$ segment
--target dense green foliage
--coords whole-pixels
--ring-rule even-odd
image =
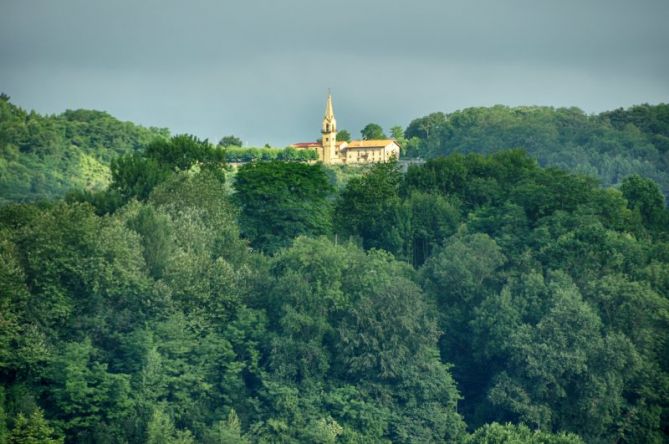
[[[669,273],[668,212],[654,182],[633,176],[619,190],[601,188],[591,179],[541,167],[519,150],[489,156],[456,155],[411,167],[404,176],[394,163],[374,165],[337,192],[322,165],[285,162],[251,163],[240,168],[231,196],[220,172],[220,152],[193,137],[177,136],[134,156],[171,171],[144,193],[135,192],[130,178],[142,171],[118,161],[113,186],[121,203],[111,216],[83,201],[4,206],[0,218],[0,442],[110,442],[186,443],[253,442],[443,442],[498,443],[662,442],[666,439],[669,392]],[[335,232],[331,240],[318,235]]]
[[[597,177],[606,185],[619,184],[625,177],[634,174],[653,179],[659,184],[665,196],[669,196],[669,104],[641,105],[602,113],[598,115],[588,115],[576,108],[521,107],[513,108],[498,106],[486,108],[469,108],[447,115],[443,113],[434,113],[411,122],[405,132],[406,142],[403,147],[408,155],[427,158],[454,153],[476,152],[486,154],[509,148],[519,148],[526,151],[543,165],[556,167]]]
[[[144,150],[113,159],[109,187],[101,192],[74,192],[66,199],[0,206],[0,443],[366,443],[370,442],[553,443],[662,443],[669,437],[669,212],[658,183],[640,174],[621,178],[619,187],[603,187],[591,177],[544,167],[520,149],[489,154],[453,154],[408,167],[406,174],[393,162],[353,170],[303,162],[257,161],[242,165],[230,185],[224,174],[225,151],[189,135],[148,142]],[[606,117],[614,125],[634,125],[643,132],[662,131],[650,114],[621,112]],[[453,118],[435,115],[393,135],[417,142]]]
[[[292,239],[300,235],[323,235],[330,232],[331,220],[330,206],[326,198],[331,190],[325,171],[321,164],[286,163],[275,161],[271,162],[254,162],[243,165],[238,171],[235,182],[235,199],[240,209],[240,225],[243,235],[250,240],[251,247],[270,253],[288,245]]]
[[[404,131],[398,125],[390,129],[390,134],[401,145],[403,156],[429,158],[456,153],[476,152],[486,154],[505,149],[518,148],[523,149],[545,166],[553,166],[599,178],[606,185],[620,184],[625,177],[634,174],[651,179],[658,183],[665,197],[669,196],[669,105],[641,105],[590,116],[575,108],[522,107],[514,108],[499,106],[484,108],[470,108],[448,114],[438,112],[413,120]],[[86,110],[67,111],[57,116],[42,116],[33,112],[28,113],[10,103],[6,95],[0,102],[0,204],[63,196],[71,187],[93,191],[104,188],[110,181],[109,163],[118,156],[140,151],[156,138],[168,138],[167,130],[154,128],[148,129],[115,119],[106,113]],[[242,140],[230,134],[220,140],[218,146],[225,148],[225,161],[231,163],[265,160],[311,161],[318,158],[314,151],[289,148],[241,148]],[[379,124],[369,123],[361,132],[363,139],[386,138]],[[350,141],[352,135],[347,130],[340,130],[336,139]]]
[[[440,363],[436,347],[437,327],[409,266],[381,251],[367,253],[351,244],[338,246],[325,239],[298,238],[293,246],[270,258],[249,254],[238,234],[234,209],[219,178],[209,172],[180,173],[155,187],[146,203],[130,202],[112,216],[99,217],[87,203],[56,203],[42,207],[19,205],[5,207],[0,215],[3,231],[1,288],[3,321],[0,376],[7,393],[2,408],[9,413],[9,427],[15,435],[24,427],[20,416],[43,406],[52,427],[64,433],[68,442],[241,442],[241,435],[253,442],[330,442],[429,441],[461,436],[465,426],[455,407],[459,396],[446,364]],[[372,266],[374,274],[356,272]]]
[[[363,246],[383,248],[419,266],[419,282],[439,313],[441,358],[454,364],[453,374],[463,395],[460,410],[471,427],[494,421],[522,422],[535,429],[573,431],[589,441],[661,442],[668,400],[669,303],[667,299],[669,215],[655,183],[635,176],[625,180],[622,191],[598,188],[593,180],[552,169],[542,169],[521,151],[507,151],[487,158],[479,155],[454,155],[411,167],[403,179],[391,165],[376,165],[364,179],[352,180],[340,198],[335,218],[342,233],[361,237]],[[414,212],[416,195],[429,203]],[[428,249],[419,247],[426,232]]]
[[[345,130],[339,130],[336,135],[336,140],[339,141],[343,141],[350,142],[352,138],[352,137],[349,131]]]
[[[33,112],[27,112],[12,104],[7,96],[1,96],[0,101],[0,205],[13,201],[31,201],[36,199],[58,197],[63,195],[72,188],[95,190],[103,189],[110,181],[109,162],[117,156],[135,152],[157,138],[167,138],[167,130],[154,128],[148,129],[126,122],[122,122],[103,112],[83,110],[68,111],[56,116],[43,116]]]
[[[228,135],[230,136],[225,136],[221,138],[218,144],[218,146],[225,147],[240,147],[244,144],[243,143],[241,139],[233,135]]]
[[[233,146],[225,148],[225,161],[232,163],[239,162],[239,163],[256,161],[260,160],[265,161],[277,160],[290,161],[310,161],[317,160],[318,156],[316,150],[296,149],[291,147],[283,148],[242,148]]]
[[[531,431],[526,425],[515,425],[511,424],[501,425],[496,422],[491,424],[487,424],[465,439],[465,444],[523,444],[527,443],[534,444],[580,444],[584,442],[577,435],[561,433],[562,434],[551,434],[539,430]]]
[[[96,192],[91,192],[84,190],[74,190],[67,195],[67,201],[88,202],[95,206],[99,214],[109,213],[114,211],[125,202],[131,199],[146,200],[155,187],[162,183],[175,174],[194,170],[207,172],[221,180],[225,180],[224,166],[224,151],[209,144],[206,140],[202,141],[191,135],[178,135],[168,139],[157,139],[150,143],[144,151],[122,156],[111,161],[111,182],[107,190]]]
[[[361,133],[363,140],[385,139],[386,137],[381,126],[375,123],[368,123],[361,131]]]

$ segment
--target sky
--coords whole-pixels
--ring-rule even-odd
[[[216,142],[224,135],[237,135],[249,146],[282,145],[319,138],[328,88],[332,91],[338,128],[349,130],[355,138],[367,123],[375,122],[388,129],[436,111],[451,112],[472,106],[521,105],[575,106],[591,113],[642,103],[669,103],[669,0],[239,0],[0,0],[0,90],[11,96],[12,102],[26,109],[49,114],[80,108],[104,110],[119,118],[144,125],[169,128],[173,134],[187,133]]]

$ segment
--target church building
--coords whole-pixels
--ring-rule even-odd
[[[296,143],[290,146],[297,149],[311,149],[317,151],[319,160],[326,164],[359,164],[381,162],[385,162],[393,158],[399,159],[400,148],[394,139],[362,140],[355,140],[348,142],[336,140],[337,132],[331,93],[327,99],[321,130],[322,136],[321,142]]]

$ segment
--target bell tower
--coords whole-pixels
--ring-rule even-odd
[[[324,117],[323,119],[321,133],[322,133],[323,163],[327,164],[331,164],[335,162],[336,138],[337,133],[336,126],[336,120],[334,116],[331,93],[328,91],[328,95]]]

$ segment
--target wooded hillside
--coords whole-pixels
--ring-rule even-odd
[[[122,122],[104,112],[85,110],[66,111],[58,115],[44,116],[34,112],[27,112],[11,103],[8,96],[2,95],[0,99],[0,205],[13,202],[60,197],[73,188],[104,189],[110,180],[109,164],[115,157],[142,149],[155,138],[166,138],[170,135],[166,129],[146,128],[127,122]]]
[[[5,205],[0,211],[0,442],[159,443],[305,442],[309,443],[428,442],[503,443],[665,443],[669,429],[669,213],[656,183],[636,175],[623,180],[621,188],[604,188],[588,177],[543,167],[522,151],[503,151],[490,156],[455,154],[412,167],[403,175],[395,163],[376,165],[338,189],[323,165],[276,161],[243,165],[231,187],[226,184],[221,153],[195,137],[177,136],[115,161],[108,191],[71,194],[67,201]]]
[[[590,116],[577,108],[517,107],[496,106],[485,108],[469,108],[449,114],[435,113],[416,119],[409,124],[403,136],[408,140],[404,145],[408,155],[429,158],[447,154],[476,152],[486,154],[505,149],[519,148],[527,152],[544,166],[553,166],[598,178],[606,185],[620,184],[625,177],[636,174],[653,179],[659,184],[665,195],[669,197],[669,105],[640,105],[625,109],[618,109]]]

